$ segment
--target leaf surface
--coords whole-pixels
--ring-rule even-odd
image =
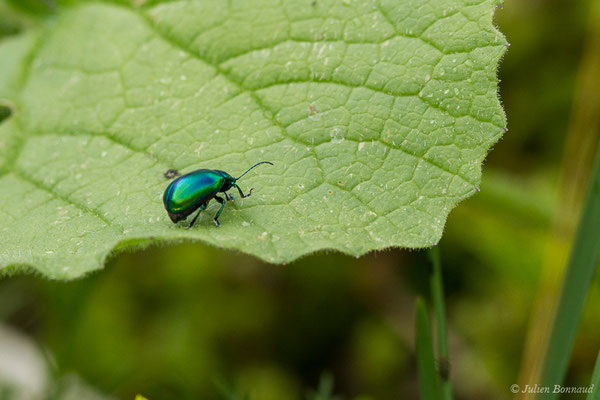
[[[14,106],[14,115],[0,126],[0,268],[29,266],[51,278],[74,278],[101,267],[110,252],[136,244],[192,239],[252,254],[271,262],[286,262],[324,248],[355,255],[392,246],[429,247],[439,241],[447,215],[456,204],[478,190],[483,158],[505,130],[505,118],[497,97],[496,67],[507,42],[491,23],[496,1],[445,0],[408,2],[388,1],[203,1],[135,1],[133,6],[104,3],[87,3],[63,8],[43,29],[0,42],[0,98]],[[160,200],[168,182],[162,174],[172,167],[184,173],[200,168],[222,169],[236,176],[261,159],[276,165],[259,167],[238,182],[243,189],[256,188],[252,198],[227,203],[218,229],[211,221],[219,206],[212,202],[192,230],[170,222]]]

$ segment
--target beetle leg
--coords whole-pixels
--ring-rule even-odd
[[[192,220],[188,227],[188,228],[192,228],[198,217],[201,212],[205,209],[206,209],[207,205],[206,203],[201,205],[198,212]]]
[[[225,194],[224,192],[227,201],[232,201],[234,200],[234,196],[229,194],[225,192]]]
[[[221,205],[221,206],[214,218],[214,221],[217,227],[220,227],[220,222],[219,224],[218,218],[224,208],[225,204],[225,200],[222,198],[218,196],[213,197],[222,204]]]
[[[246,195],[245,196],[241,189],[238,185],[234,185],[237,189],[240,194],[241,198],[251,197],[249,196],[251,196],[254,189],[252,187],[250,190],[248,194]]]

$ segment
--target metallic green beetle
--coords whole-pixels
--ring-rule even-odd
[[[225,205],[225,200],[217,195],[219,192],[223,192],[227,201],[233,200],[233,196],[229,195],[227,191],[234,187],[239,191],[241,198],[249,197],[252,193],[252,188],[247,195],[244,195],[241,189],[235,182],[257,166],[264,163],[274,165],[270,162],[266,161],[261,161],[252,166],[245,172],[237,178],[232,177],[231,175],[221,170],[199,169],[179,177],[169,184],[164,193],[163,198],[163,202],[166,209],[171,220],[175,223],[185,219],[191,214],[199,208],[199,211],[188,226],[190,228],[193,226],[199,215],[207,206],[210,200],[214,198],[222,204],[214,219],[215,225],[220,226],[218,219]],[[176,171],[170,170],[165,173],[165,177],[172,177],[178,175]]]

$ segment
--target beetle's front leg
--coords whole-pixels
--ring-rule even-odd
[[[225,200],[218,196],[213,197],[222,204],[221,205],[221,206],[214,218],[214,221],[217,227],[220,227],[220,223],[219,223],[218,219],[221,213],[224,208],[225,204]]]
[[[241,189],[238,185],[235,185],[235,186],[240,194],[241,198],[246,198],[251,196],[254,189],[252,187],[250,190],[248,194],[246,195],[245,196]]]
[[[234,200],[234,196],[229,194],[225,192],[224,193],[227,201],[232,201]]]

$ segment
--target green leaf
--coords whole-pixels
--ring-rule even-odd
[[[61,8],[34,40],[22,37],[0,43],[0,62],[10,65],[0,71],[0,97],[14,105],[14,116],[0,125],[0,267],[29,265],[48,277],[66,279],[100,268],[110,253],[132,245],[192,239],[249,253],[271,262],[287,262],[314,251],[331,248],[355,256],[391,246],[428,247],[438,242],[449,210],[478,190],[482,160],[504,130],[505,118],[497,97],[496,67],[507,42],[491,23],[496,1],[338,1],[314,0],[287,2],[255,0],[234,1],[132,1],[132,7],[100,2]],[[276,166],[262,166],[239,180],[243,189],[256,188],[253,197],[226,204],[219,230],[210,221],[218,206],[212,203],[191,230],[170,223],[160,199],[168,183],[162,173],[172,167],[185,173],[201,167],[222,169],[236,175],[259,160],[271,160]]]

